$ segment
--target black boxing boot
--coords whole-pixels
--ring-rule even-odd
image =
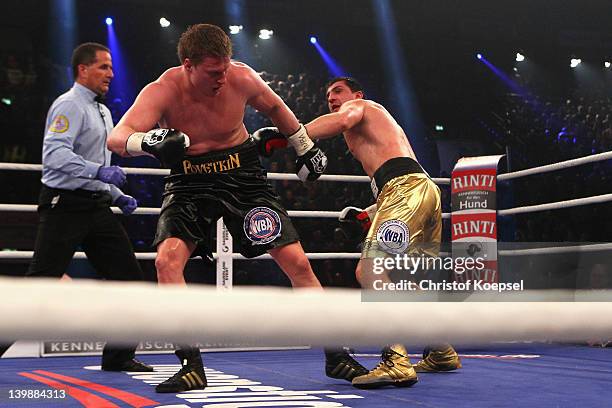
[[[178,372],[168,379],[156,386],[156,393],[177,393],[197,389],[205,389],[207,382],[199,349],[194,347],[181,347],[174,352],[181,362],[182,367]]]
[[[325,348],[324,350],[326,359],[325,364],[325,372],[327,376],[331,378],[342,379],[351,382],[355,377],[367,374],[368,370],[364,367],[352,357],[349,354],[344,348]]]
[[[11,347],[13,343],[0,343],[0,357]]]

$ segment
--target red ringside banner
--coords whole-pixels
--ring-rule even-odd
[[[455,280],[462,282],[473,280],[480,280],[491,283],[499,281],[497,270],[497,224],[496,185],[498,164],[503,155],[472,157],[460,159],[453,170],[451,180],[451,228],[452,254],[453,258],[480,258],[484,267],[477,269],[467,270],[462,273],[455,273]]]

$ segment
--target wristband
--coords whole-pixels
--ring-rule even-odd
[[[291,135],[287,137],[288,142],[292,145],[298,156],[303,156],[307,152],[314,147],[314,143],[309,137],[306,129],[302,123],[296,132]]]
[[[134,156],[147,155],[151,156],[150,154],[142,150],[142,141],[146,134],[147,133],[141,132],[135,132],[130,135],[126,141],[126,146],[125,150],[130,156]]]

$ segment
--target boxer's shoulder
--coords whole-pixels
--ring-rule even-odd
[[[260,78],[259,74],[252,68],[248,65],[244,63],[237,61],[232,60],[229,70],[229,75],[231,75],[232,81],[235,84],[239,84],[241,88],[250,84],[254,85]]]
[[[343,103],[340,109],[341,110],[359,109],[363,109],[369,106],[372,106],[373,101],[361,99],[353,99],[355,100],[350,100]]]
[[[141,92],[142,95],[148,98],[153,98],[159,102],[170,101],[177,98],[180,93],[180,88],[178,79],[173,75],[165,75],[165,72],[160,78],[146,85]]]
[[[160,75],[160,77],[154,82],[161,82],[170,81],[177,82],[179,79],[183,74],[183,70],[182,66],[176,66],[169,68]]]
[[[247,64],[240,61],[235,60],[231,60],[230,63],[229,70],[234,73],[236,74],[243,75],[257,75],[256,71],[251,67]]]
[[[172,67],[167,70],[156,80],[152,82],[148,85],[159,92],[176,93],[180,92],[180,85],[184,74],[182,68],[183,67]]]

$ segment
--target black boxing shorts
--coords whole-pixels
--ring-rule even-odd
[[[267,173],[260,161],[255,142],[250,138],[242,144],[228,149],[210,152],[197,156],[186,156],[171,171],[170,175],[165,178],[165,188],[160,216],[158,222],[154,246],[171,237],[194,243],[196,247],[192,255],[212,259],[213,238],[217,220],[222,217],[225,224],[232,235],[235,249],[247,258],[258,256],[273,248],[298,241],[299,237],[286,211],[280,203],[280,197],[276,194],[267,180]]]

